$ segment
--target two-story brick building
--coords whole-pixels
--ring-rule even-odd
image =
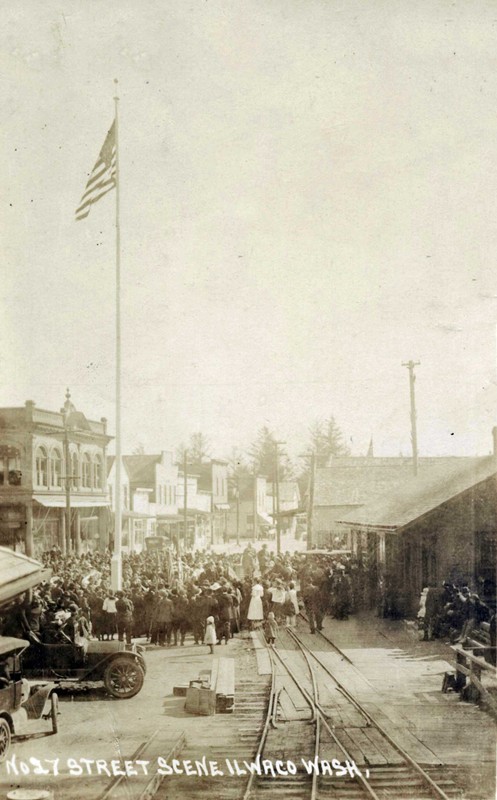
[[[37,409],[34,402],[28,400],[23,407],[0,408],[0,544],[35,556],[56,545],[63,550],[80,552],[105,547],[108,540],[108,503],[106,483],[106,449],[110,439],[105,418],[97,421],[87,419],[83,413],[76,410],[68,391],[64,408],[57,412]],[[69,530],[66,524],[69,510],[70,514]]]

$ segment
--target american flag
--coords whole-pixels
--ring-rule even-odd
[[[91,173],[75,215],[77,221],[87,217],[90,211],[91,205],[95,203],[102,197],[116,186],[116,151],[115,120],[111,126],[108,132],[96,163]]]

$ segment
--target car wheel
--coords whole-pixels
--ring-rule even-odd
[[[53,692],[51,695],[51,711],[52,733],[55,734],[58,732],[58,706],[59,706],[57,693]]]
[[[4,761],[8,754],[10,748],[11,740],[11,730],[8,722],[4,718],[0,718],[0,762]]]
[[[108,664],[105,670],[103,678],[106,690],[114,697],[121,699],[125,699],[133,697],[141,690],[144,680],[144,671],[138,662],[134,659],[122,657],[117,657]]]

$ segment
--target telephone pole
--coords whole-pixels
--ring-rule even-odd
[[[417,434],[416,406],[415,403],[415,383],[416,377],[414,371],[416,366],[420,365],[420,362],[415,362],[411,360],[407,362],[402,362],[402,365],[408,369],[409,373],[411,421],[411,438],[412,444],[413,466],[414,475],[417,475],[418,471],[418,457]]]
[[[253,484],[253,540],[256,544],[258,537],[258,478],[258,474],[254,467]]]
[[[316,465],[316,451],[315,450],[301,455],[301,458],[309,459],[308,499],[307,516],[307,534],[306,549],[311,551],[314,545],[313,526],[314,496]]]
[[[306,543],[307,550],[311,550],[314,545],[313,526],[314,495],[315,477],[315,471],[316,455],[314,451],[311,453],[308,498],[307,521],[307,545]]]
[[[279,446],[285,444],[285,442],[279,441],[274,442],[275,450],[275,464],[273,500],[273,510],[276,516],[277,542],[277,554],[281,554],[281,527],[280,510],[279,463],[279,457],[280,455]],[[273,514],[273,520],[274,518],[274,513]]]
[[[188,515],[188,452],[185,448],[183,462],[184,493],[183,515],[184,537],[184,546],[187,547]],[[181,539],[178,539],[178,557],[182,553]]]
[[[236,489],[235,487],[236,495],[236,543],[238,547],[240,543],[240,476],[238,473],[236,476]]]

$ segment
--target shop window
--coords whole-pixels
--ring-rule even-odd
[[[16,448],[8,446],[0,446],[0,486],[6,485],[17,486],[21,484],[20,453]]]
[[[36,484],[39,486],[48,488],[48,455],[46,449],[43,447],[39,447],[36,453]]]
[[[62,457],[61,453],[58,449],[54,449],[51,454],[50,464],[51,470],[51,486],[58,488],[62,486]]]
[[[85,488],[92,488],[91,473],[91,459],[89,454],[84,454],[82,461],[82,486]]]

